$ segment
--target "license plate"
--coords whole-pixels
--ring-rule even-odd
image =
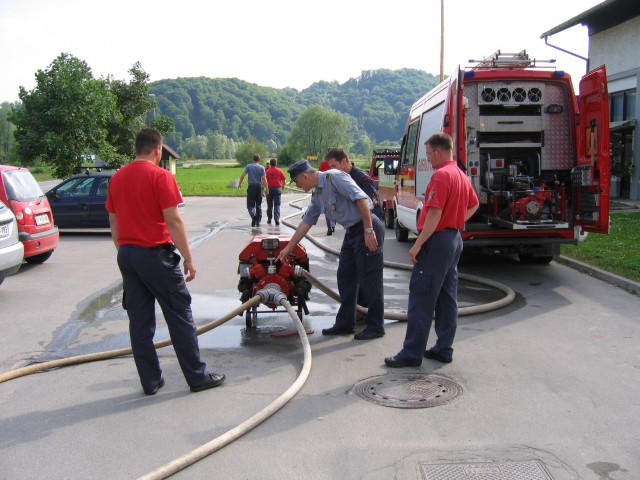
[[[1,226],[0,227],[0,238],[3,238],[8,236],[9,234],[9,225],[3,225]]]
[[[44,225],[49,223],[49,218],[47,214],[41,214],[35,216],[35,221],[36,225],[41,226],[39,225]]]

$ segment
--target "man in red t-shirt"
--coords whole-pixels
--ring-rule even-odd
[[[272,217],[273,218],[277,227],[280,223],[280,216],[281,194],[286,182],[286,177],[283,171],[277,167],[277,162],[276,158],[270,158],[269,169],[267,169],[265,174],[268,186],[267,199],[267,224],[271,224]]]
[[[460,233],[465,223],[476,211],[479,205],[478,198],[467,176],[457,165],[452,156],[453,144],[451,137],[443,133],[433,134],[425,143],[427,159],[436,170],[427,186],[424,206],[420,213],[417,224],[419,235],[409,252],[409,258],[414,265],[410,281],[407,317],[407,329],[402,349],[396,356],[385,358],[385,364],[390,367],[420,366],[424,357],[446,363],[452,362],[452,346],[457,326],[457,291],[458,277],[457,266],[463,247]],[[435,346],[426,351],[427,340],[433,318],[437,340]]]
[[[162,158],[162,135],[155,129],[143,129],[138,133],[135,144],[136,158],[113,175],[109,183],[106,206],[109,216],[112,237],[117,250],[117,262],[123,278],[123,305],[128,314],[131,344],[134,358],[144,393],[152,396],[165,384],[153,340],[156,327],[155,304],[156,299],[163,312],[176,355],[184,376],[192,391],[196,392],[219,386],[224,380],[226,375],[208,372],[205,363],[201,361],[199,347],[191,309],[191,297],[180,269],[180,256],[175,252],[176,247],[184,260],[184,272],[189,282],[195,277],[196,271],[183,222],[177,208],[182,198],[171,172],[157,166]]]

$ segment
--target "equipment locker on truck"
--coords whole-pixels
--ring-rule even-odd
[[[396,239],[406,242],[409,232],[416,233],[416,220],[423,205],[425,189],[433,173],[431,165],[427,162],[424,142],[431,134],[441,131],[451,135],[454,143],[454,159],[467,174],[480,200],[480,209],[468,222],[462,235],[466,247],[481,247],[493,252],[517,253],[523,262],[548,263],[559,251],[560,243],[577,243],[581,232],[608,233],[610,184],[609,157],[609,121],[606,73],[604,66],[595,69],[581,79],[579,100],[575,97],[570,76],[549,66],[550,61],[542,63],[530,60],[525,51],[513,54],[497,52],[463,71],[458,68],[453,75],[425,95],[412,106],[404,133],[399,161],[385,160],[384,172],[395,175],[395,189],[392,204]]]

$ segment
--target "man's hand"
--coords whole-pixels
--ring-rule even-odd
[[[409,251],[409,258],[413,265],[417,264],[417,257],[421,250],[421,247],[418,247],[414,242],[414,244]]]
[[[284,260],[288,257],[291,252],[293,248],[290,242],[280,253],[276,259],[276,262],[279,261],[284,263]]]
[[[374,251],[378,248],[378,244],[376,235],[374,230],[374,232],[372,233],[364,233],[365,240],[365,244],[370,251]]]
[[[184,260],[183,265],[184,263],[184,273],[186,276],[185,281],[188,282],[194,279],[196,275],[196,270],[195,265],[192,260]]]

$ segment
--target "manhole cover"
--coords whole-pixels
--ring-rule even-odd
[[[463,391],[461,386],[449,379],[439,375],[420,375],[412,374],[402,375],[388,374],[361,381],[354,386],[352,390],[360,398],[380,405],[397,408],[427,408],[446,404],[461,396]]]
[[[424,464],[420,465],[421,476],[423,480],[469,480],[473,479],[494,480],[553,480],[542,463],[536,460],[530,461],[493,462],[481,463],[460,463],[438,464]]]

